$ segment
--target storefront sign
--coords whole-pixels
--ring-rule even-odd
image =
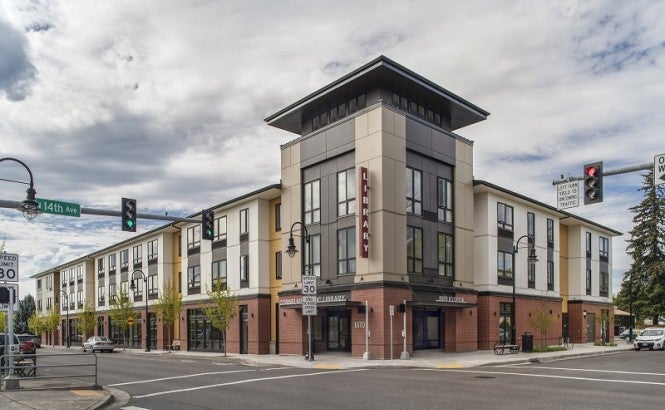
[[[340,295],[331,295],[317,296],[315,300],[316,300],[316,304],[329,304],[334,303],[347,302],[348,298],[346,294],[342,294]],[[303,297],[293,297],[295,298],[282,299],[279,303],[280,306],[289,306],[302,305],[303,301]]]
[[[438,297],[436,301],[438,302],[451,303],[465,303],[465,301],[463,297],[441,295],[441,296]]]
[[[368,258],[369,240],[369,227],[368,222],[369,210],[368,206],[369,202],[368,179],[368,170],[364,167],[360,167],[359,188],[360,186],[360,225],[359,236],[360,252],[359,256],[362,258]]]

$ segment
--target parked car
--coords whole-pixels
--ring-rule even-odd
[[[639,335],[639,331],[636,329],[632,329],[632,338],[629,340],[630,329],[626,330],[625,330],[618,335],[618,338],[621,340],[632,341]]]
[[[33,342],[34,342],[36,347],[39,348],[41,348],[41,338],[39,336],[33,335],[32,334],[33,338]]]
[[[107,337],[103,336],[93,336],[88,339],[82,344],[82,349],[84,353],[89,350],[94,353],[94,352],[99,351],[113,352],[115,347],[114,342]]]
[[[3,356],[0,365],[3,366],[5,365],[4,355],[10,354],[10,349],[12,349],[15,354],[19,355],[20,346],[20,342],[17,336],[14,334],[14,343],[8,343],[9,335],[4,333],[0,333],[0,356]]]
[[[665,328],[647,328],[642,331],[640,335],[636,337],[633,343],[634,345],[634,349],[639,351],[642,348],[649,348],[649,350],[658,349],[665,350]]]
[[[26,334],[19,334],[15,336],[17,336],[20,342],[19,349],[20,353],[29,354],[36,354],[36,346],[33,340],[34,335]]]

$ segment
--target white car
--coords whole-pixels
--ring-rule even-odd
[[[638,351],[642,348],[647,348],[650,350],[656,349],[665,350],[665,328],[645,328],[639,336],[636,337],[633,343],[634,345],[634,349]]]

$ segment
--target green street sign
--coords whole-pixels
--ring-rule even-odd
[[[78,204],[59,201],[53,200],[48,199],[36,198],[37,203],[38,201],[40,212],[68,216],[76,217],[80,217],[80,205]]]

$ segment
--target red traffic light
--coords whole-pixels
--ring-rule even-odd
[[[598,172],[598,168],[599,169],[596,165],[588,165],[587,167],[586,165],[584,172],[586,176],[591,177],[595,177]]]

